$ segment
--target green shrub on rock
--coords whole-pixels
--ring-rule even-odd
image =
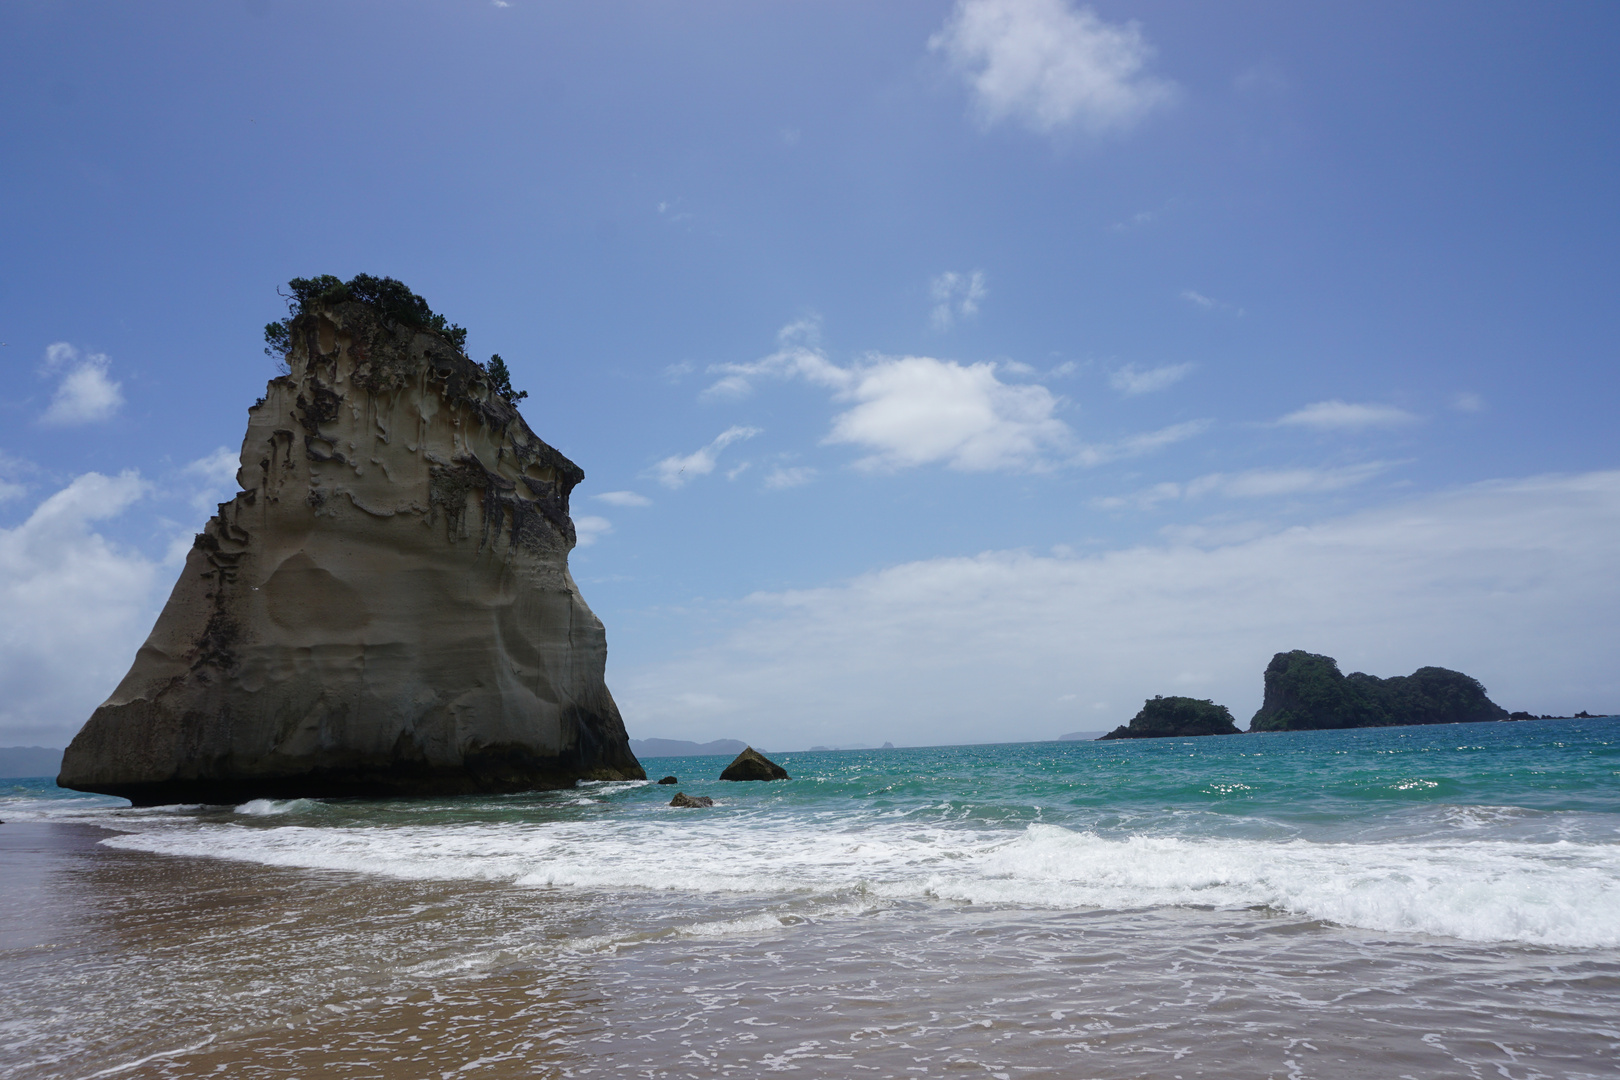
[[[465,351],[466,329],[448,322],[445,317],[432,311],[426,300],[396,279],[359,274],[345,282],[333,275],[291,279],[287,284],[291,294],[286,294],[289,314],[286,319],[268,324],[265,329],[266,353],[277,358],[284,357],[291,345],[290,331],[293,320],[305,312],[349,301],[358,301],[375,307],[385,318],[440,335],[461,351]]]
[[[1100,739],[1158,738],[1235,734],[1240,733],[1230,712],[1225,706],[1216,705],[1210,700],[1176,696],[1156,696],[1145,702],[1141,711],[1126,725],[1120,726]]]

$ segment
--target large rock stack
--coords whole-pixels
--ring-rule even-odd
[[[88,721],[65,753],[61,785],[127,797],[137,804],[240,801],[251,798],[500,792],[573,785],[578,779],[644,779],[604,679],[605,633],[570,576],[566,558],[576,539],[569,513],[569,491],[584,478],[579,467],[534,435],[491,374],[461,352],[460,333],[348,295],[342,286],[297,305],[281,336],[290,373],[274,380],[250,412],[235,495],[199,534],[166,607],[123,682]]]

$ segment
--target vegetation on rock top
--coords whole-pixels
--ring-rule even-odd
[[[527,391],[514,391],[511,384],[510,372],[501,356],[497,353],[492,355],[487,367],[492,389],[514,405],[528,396]]]
[[[265,325],[265,354],[284,361],[292,346],[292,325],[297,318],[305,313],[347,302],[359,302],[369,305],[387,320],[440,335],[464,355],[467,330],[433,311],[425,299],[397,279],[360,273],[347,281],[330,274],[307,278],[293,278],[287,284],[289,291],[285,296],[289,311],[287,318]],[[492,354],[487,368],[491,389],[513,405],[529,396],[526,391],[513,391],[510,370],[499,354]]]
[[[291,346],[291,322],[307,311],[351,301],[365,303],[375,308],[386,318],[441,335],[461,350],[465,349],[466,329],[451,323],[430,308],[426,300],[396,279],[359,274],[345,282],[333,275],[291,279],[287,284],[291,294],[286,296],[289,312],[287,319],[267,324],[265,328],[266,354],[283,357]]]

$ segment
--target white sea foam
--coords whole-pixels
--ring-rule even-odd
[[[529,886],[607,891],[646,890],[759,895],[774,903],[796,896],[832,900],[853,890],[865,897],[1069,909],[1192,905],[1228,909],[1264,906],[1306,917],[1379,931],[1416,932],[1462,939],[1573,947],[1620,946],[1620,845],[1472,840],[1358,843],[1151,836],[1116,838],[1035,824],[1019,832],[907,827],[893,823],[767,822],[718,818],[670,820],[661,815],[613,821],[360,827],[256,826],[157,820],[104,842],[114,846],[169,854],[220,857],[280,866],[377,873],[412,879],[480,879]],[[758,926],[781,925],[773,914]]]
[[[278,800],[268,799],[253,799],[234,808],[236,813],[251,816],[276,816],[292,813],[306,812],[317,808],[320,804],[314,800],[308,799]]]

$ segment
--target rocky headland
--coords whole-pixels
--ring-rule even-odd
[[[1215,705],[1211,700],[1176,696],[1168,697],[1156,696],[1144,702],[1143,707],[1127,725],[1121,725],[1097,740],[1182,737],[1241,734],[1226,706]]]
[[[140,805],[297,797],[435,795],[572,786],[579,779],[645,779],[604,678],[605,632],[570,576],[567,557],[576,540],[568,496],[584,476],[579,467],[536,436],[516,410],[504,363],[481,366],[464,354],[464,336],[397,281],[365,277],[294,280],[290,317],[267,328],[267,339],[289,368],[250,410],[234,496],[196,538],[173,592],[128,674],[66,749],[59,784],[124,797]]]
[[[1379,678],[1358,672],[1343,675],[1332,657],[1296,650],[1275,655],[1265,671],[1263,704],[1251,720],[1249,730],[1255,732],[1496,721],[1508,719],[1510,714],[1490,700],[1481,682],[1462,673],[1438,667],[1421,667],[1409,676]]]

